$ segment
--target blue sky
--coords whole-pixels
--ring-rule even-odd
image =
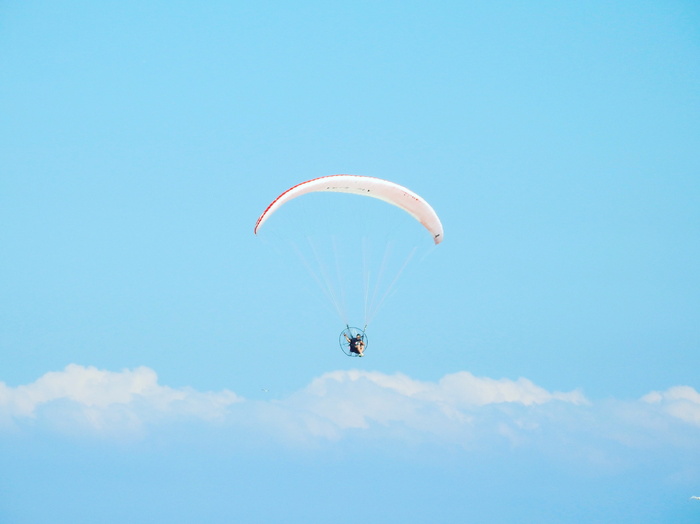
[[[700,508],[700,435],[700,67],[700,11],[694,2],[368,2],[206,2],[7,2],[0,4],[0,393],[0,520],[7,522],[268,522],[273,521],[402,522],[697,522]],[[304,179],[348,172],[391,179],[419,193],[437,210],[445,227],[445,241],[408,272],[369,328],[371,344],[365,359],[347,359],[336,346],[342,325],[307,273],[270,254],[272,240],[252,235],[256,218],[276,195]],[[310,217],[324,207],[309,199]]]

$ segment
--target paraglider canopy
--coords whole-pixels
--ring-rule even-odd
[[[378,178],[365,176],[341,174],[317,178],[298,184],[289,189],[276,198],[265,210],[257,220],[254,231],[256,234],[268,218],[276,211],[287,202],[302,195],[314,192],[335,192],[356,194],[379,199],[398,207],[410,214],[424,226],[431,234],[436,245],[443,240],[444,235],[442,225],[439,218],[433,208],[417,194],[402,186],[393,182]]]

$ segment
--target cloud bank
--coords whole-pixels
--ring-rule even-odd
[[[591,402],[578,390],[566,392],[549,391],[522,377],[516,380],[479,377],[465,371],[446,375],[436,382],[419,381],[405,375],[354,370],[329,372],[312,380],[308,386],[284,398],[264,401],[246,399],[231,391],[203,392],[190,388],[173,388],[159,384],[156,372],[145,367],[115,372],[72,364],[61,371],[49,372],[30,384],[10,387],[0,381],[0,433],[26,432],[36,428],[69,435],[91,435],[100,438],[147,438],[150,432],[180,424],[222,432],[233,440],[242,435],[262,436],[291,445],[340,441],[348,438],[396,442],[433,443],[467,449],[510,449],[520,447],[560,447],[570,454],[587,447],[592,440],[626,448],[646,449],[668,445],[700,448],[700,393],[688,386],[677,386],[664,391],[652,391],[638,400]]]

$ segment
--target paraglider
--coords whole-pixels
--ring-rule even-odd
[[[254,230],[256,235],[271,216],[290,201],[307,194],[321,192],[353,194],[380,200],[397,207],[409,214],[427,230],[433,240],[434,245],[440,244],[444,238],[443,227],[437,214],[431,206],[417,194],[407,188],[389,180],[366,176],[341,174],[315,178],[295,185],[282,193],[270,203],[257,220]],[[354,328],[347,323],[339,338],[340,347],[347,356],[363,357],[368,345],[367,337],[365,332],[368,319],[366,313],[364,329]],[[340,313],[334,291],[325,291],[335,304],[336,310]],[[315,279],[320,282],[329,280],[324,275]],[[382,224],[376,224],[375,229],[381,229]],[[398,273],[393,281],[398,280]],[[319,221],[325,219],[318,216]],[[404,269],[402,265],[399,274]],[[409,262],[407,258],[404,266]]]

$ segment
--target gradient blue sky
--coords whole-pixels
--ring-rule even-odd
[[[700,7],[692,1],[554,2],[20,2],[0,2],[0,522],[241,522],[698,522],[700,514],[700,442]],[[321,301],[308,275],[282,268],[252,229],[258,215],[275,195],[302,180],[336,173],[354,173],[392,179],[425,196],[442,217],[447,239],[407,278],[371,325],[371,351],[365,359],[348,359],[336,348],[340,322]]]

